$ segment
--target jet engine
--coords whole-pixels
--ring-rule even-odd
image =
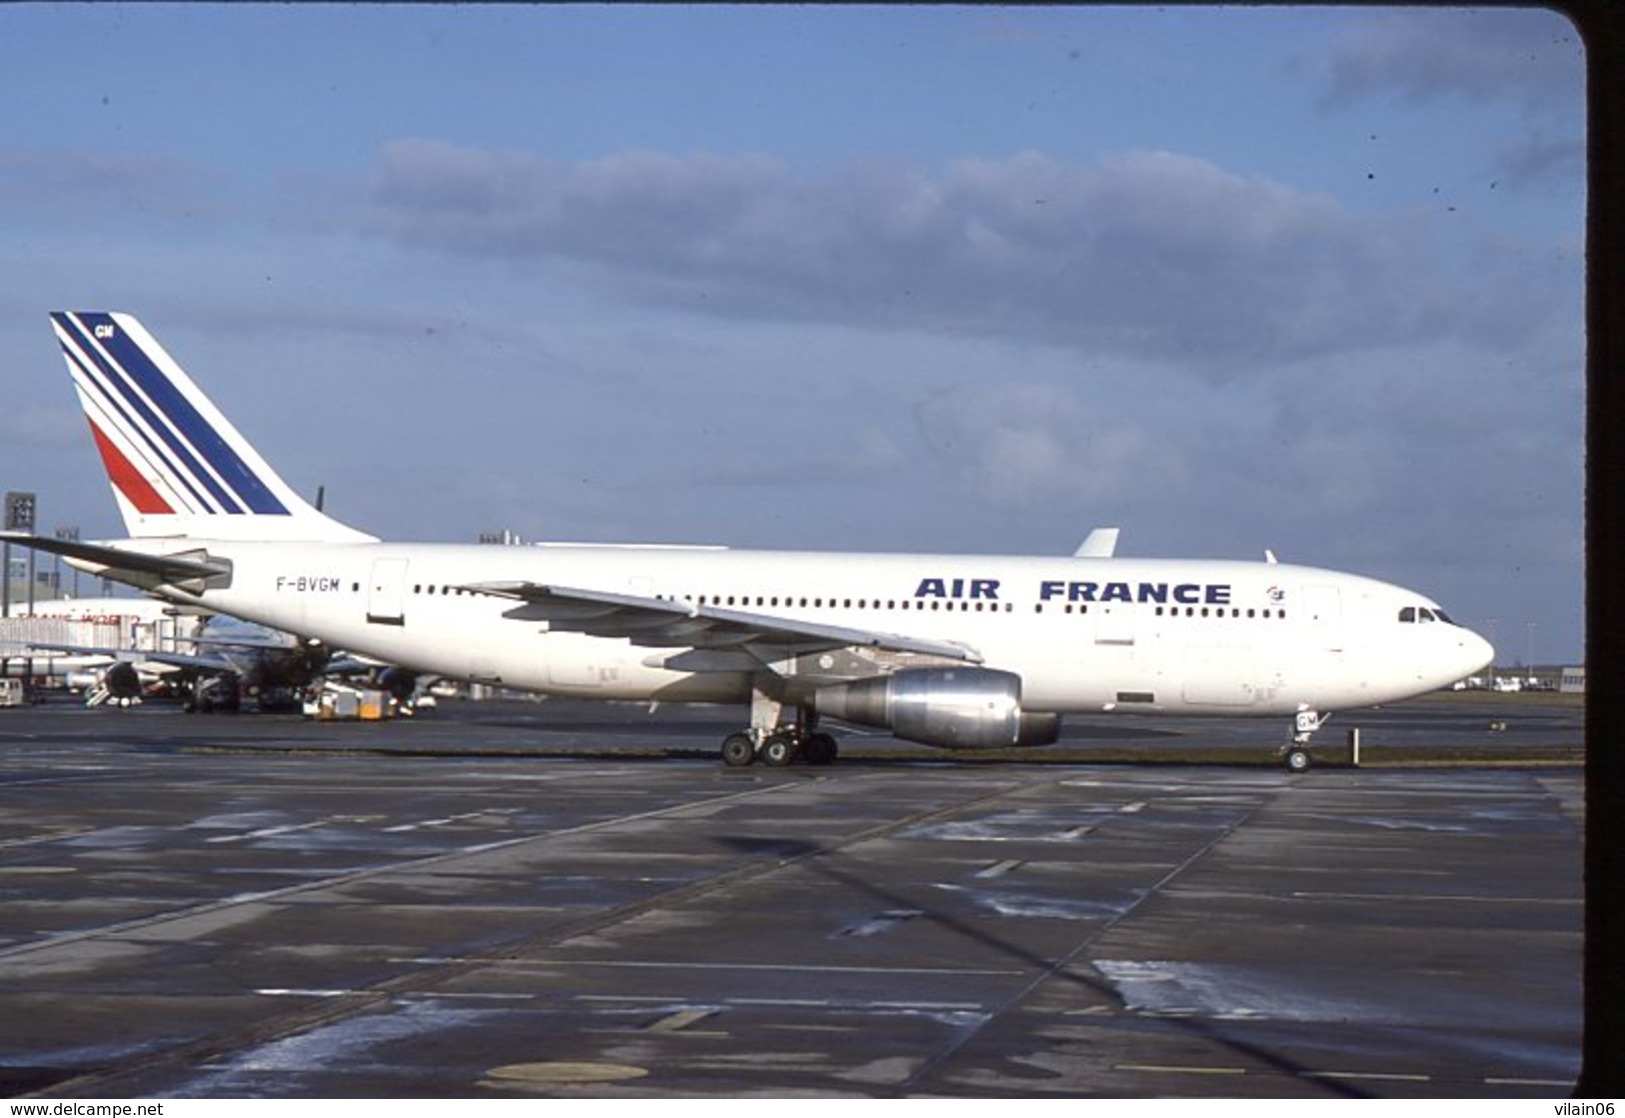
[[[140,678],[136,668],[127,662],[119,661],[109,666],[103,674],[101,682],[106,689],[110,699],[121,705],[140,699],[142,688]]]
[[[412,699],[417,685],[417,673],[395,666],[391,666],[384,669],[377,678],[377,683],[391,694],[397,701],[404,703]]]
[[[893,674],[820,688],[814,693],[812,707],[818,714],[891,731],[897,738],[945,748],[982,748],[1051,744],[1059,738],[1059,714],[1021,711],[1021,677],[1009,672],[984,668],[909,668]]]

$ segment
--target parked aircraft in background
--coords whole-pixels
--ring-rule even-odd
[[[245,700],[261,710],[298,711],[304,691],[323,675],[388,674],[383,666],[346,656],[334,657],[326,646],[237,618],[185,610],[171,603],[148,598],[48,599],[35,603],[32,614],[0,620],[0,673],[35,681],[50,680],[85,693],[88,704],[126,705],[156,695],[178,699],[191,711],[237,711]]]
[[[59,687],[84,692],[89,703],[123,705],[139,701],[152,678],[143,679],[136,665],[144,655],[177,649],[202,626],[202,617],[182,615],[175,605],[146,598],[94,598],[86,599],[47,599],[34,602],[31,613],[17,613],[0,620],[0,676],[22,679],[31,687]]]
[[[157,661],[180,669],[193,683],[189,706],[200,711],[235,710],[243,700],[251,701],[262,711],[299,711],[308,691],[324,679],[369,677],[402,704],[412,703],[417,677],[382,663],[336,652],[321,642],[222,614],[211,617],[194,642],[197,650],[190,656],[160,656]]]
[[[383,542],[312,508],[283,481],[133,316],[59,312],[51,318],[131,538],[99,543],[9,537],[186,606],[233,614],[416,670],[545,693],[620,699],[749,703],[749,724],[721,744],[729,765],[835,759],[828,718],[886,729],[900,738],[948,748],[1034,745],[1056,741],[1064,714],[1135,711],[1171,715],[1277,715],[1293,719],[1284,755],[1292,768],[1307,767],[1309,738],[1328,712],[1392,701],[1450,685],[1491,661],[1490,645],[1418,592],[1357,575],[1278,563],[1217,560],[740,551],[722,548],[552,544],[520,547]]]
[[[130,705],[141,700],[146,686],[134,664],[110,655],[49,650],[0,639],[0,679],[15,681],[23,687],[30,701],[43,701],[45,691],[55,688],[84,692],[89,706],[110,702],[116,705]]]
[[[222,615],[211,616],[195,638],[190,652],[161,652],[146,657],[147,663],[160,665],[173,673],[171,687],[179,690],[188,709],[206,713],[238,710],[244,702],[251,702],[261,711],[295,711],[300,708],[303,692],[327,669],[331,651],[318,642],[303,641],[294,635]]]

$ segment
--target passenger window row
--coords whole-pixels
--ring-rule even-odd
[[[779,608],[954,612],[1013,612],[1011,602],[928,599],[809,598],[784,595],[736,595],[702,594],[681,596],[681,601],[702,606],[745,608]],[[1158,606],[1154,609],[1156,617],[1286,619],[1287,610],[1232,607]],[[450,585],[414,584],[412,593],[445,596],[475,595],[474,591]],[[1419,612],[1423,621],[1448,620],[1441,611],[1412,607],[1401,610],[1400,621],[1415,622]],[[1088,604],[1065,603],[1061,608],[1061,613],[1083,615],[1089,612]],[[656,595],[658,600],[677,601],[679,595]],[[1045,613],[1044,603],[1034,603],[1034,613]]]

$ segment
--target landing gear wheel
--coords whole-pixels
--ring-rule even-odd
[[[1312,761],[1310,753],[1307,749],[1297,746],[1288,748],[1284,754],[1285,765],[1289,773],[1301,773],[1306,771],[1311,767]]]
[[[815,766],[823,766],[831,764],[835,761],[838,753],[838,745],[835,738],[826,733],[814,733],[805,740],[802,747],[803,754],[809,763]]]
[[[798,752],[795,740],[787,734],[774,734],[762,746],[762,758],[769,766],[782,767],[792,764]]]
[[[729,767],[743,767],[751,765],[755,759],[755,747],[749,736],[743,733],[736,733],[725,738],[722,744],[721,751],[724,764]]]

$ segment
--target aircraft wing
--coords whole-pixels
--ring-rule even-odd
[[[63,645],[41,644],[36,642],[5,639],[0,641],[0,660],[58,659],[64,656],[75,656],[112,662],[118,659],[117,653],[110,650]]]
[[[208,674],[223,674],[237,670],[230,663],[220,658],[161,651],[131,651],[122,654],[122,658],[137,665],[155,665],[167,668],[201,672]]]
[[[321,674],[325,676],[342,676],[374,673],[390,667],[386,662],[341,652],[332,656],[322,668]]]
[[[297,641],[268,635],[245,634],[221,636],[209,634],[205,632],[181,639],[200,646],[213,646],[263,652],[285,652],[299,648]]]
[[[491,582],[466,585],[463,589],[522,602],[503,615],[516,620],[548,622],[552,630],[578,632],[597,637],[620,637],[640,646],[693,648],[717,650],[752,648],[771,652],[770,659],[822,650],[861,647],[922,654],[975,663],[982,659],[978,651],[961,644],[790,619],[648,597],[524,582]]]
[[[113,660],[136,664],[153,664],[173,668],[189,669],[207,672],[222,672],[235,670],[232,664],[223,658],[155,650],[123,649],[101,646],[79,645],[49,642],[28,641],[24,642],[1,642],[40,651],[104,657]]]

